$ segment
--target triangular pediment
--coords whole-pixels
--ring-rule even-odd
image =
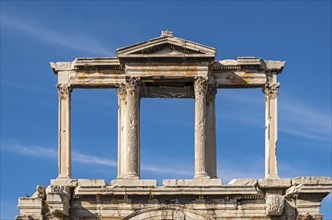
[[[150,54],[159,55],[157,54],[164,55],[172,55],[191,54],[204,54],[203,52],[199,51],[192,50],[185,47],[172,44],[168,43],[164,43],[162,44],[156,45],[149,47],[147,47],[141,50],[131,53],[132,54]]]
[[[118,58],[122,59],[131,58],[165,58],[181,58],[185,57],[188,58],[192,57],[197,58],[214,59],[216,54],[216,49],[186,40],[174,37],[171,35],[166,35],[147,41],[139,43],[126,47],[118,49],[117,52]]]

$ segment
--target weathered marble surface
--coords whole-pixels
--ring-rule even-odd
[[[41,219],[46,220],[64,219],[85,220],[109,219],[225,219],[229,220],[244,219],[320,220],[323,216],[319,212],[321,200],[332,191],[332,179],[325,177],[304,177],[280,179],[278,175],[277,153],[278,131],[278,94],[280,85],[277,81],[277,75],[281,73],[285,65],[285,61],[274,61],[253,57],[240,57],[235,60],[227,60],[215,61],[216,49],[186,40],[174,37],[172,32],[164,31],[160,37],[126,47],[117,50],[117,57],[101,58],[78,58],[71,62],[63,62],[51,63],[51,67],[58,78],[59,113],[58,144],[59,151],[58,160],[58,176],[46,187],[38,186],[33,196],[19,198],[18,205],[20,212],[16,219],[21,220]],[[191,98],[195,100],[194,174],[193,179],[179,180],[164,180],[163,185],[158,187],[156,180],[140,180],[140,98],[164,98]],[[217,177],[215,96],[218,88],[261,88],[263,92],[262,96],[265,100],[265,179],[234,179],[227,185],[222,185],[222,181]],[[71,179],[71,91],[77,88],[117,88],[118,104],[118,176],[108,184],[105,180]]]
[[[109,185],[103,180],[94,180],[82,179],[67,181],[57,179],[51,181],[51,185],[46,188],[38,186],[35,194],[31,197],[24,197],[19,199],[20,214],[16,219],[121,219],[235,219],[268,219],[272,218],[292,220],[297,219],[322,219],[319,209],[321,200],[332,191],[332,179],[325,177],[302,177],[300,178],[271,180],[261,179],[239,179],[231,181],[228,185],[206,184],[203,179],[202,185],[192,184],[196,180],[186,181],[165,180],[166,185],[160,186],[152,184],[152,180],[145,182],[141,180],[122,180],[123,182],[128,181],[128,184],[119,184],[113,183]]]

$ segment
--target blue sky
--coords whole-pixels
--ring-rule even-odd
[[[1,1],[1,219],[12,219],[17,213],[17,197],[33,193],[36,185],[49,185],[49,180],[57,177],[57,96],[56,81],[48,62],[61,61],[71,61],[78,57],[106,57],[115,56],[115,49],[160,36],[161,30],[172,30],[175,36],[217,48],[217,59],[235,59],[239,56],[254,56],[267,59],[288,61],[279,79],[281,86],[279,96],[279,130],[278,157],[280,177],[311,176],[331,176],[331,1],[325,1],[203,1],[179,1],[162,2],[144,1]],[[169,178],[192,178],[194,158],[194,101],[190,99],[141,99],[141,177],[161,180]],[[264,174],[264,94],[258,89],[218,89],[216,108],[217,112],[217,142],[218,174],[225,184],[231,179],[249,177],[262,178]],[[109,181],[116,177],[117,143],[117,100],[115,90],[74,90],[72,97],[72,126],[73,178],[100,178]],[[327,220],[332,218],[331,195],[324,200],[321,211]]]

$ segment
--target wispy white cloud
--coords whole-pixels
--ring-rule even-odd
[[[2,150],[14,153],[28,155],[38,157],[50,158],[57,159],[58,153],[56,149],[54,148],[50,148],[32,145],[29,146],[21,144],[17,142],[12,142],[14,143],[2,143],[1,146],[1,150]],[[117,166],[117,161],[103,158],[97,156],[89,155],[74,151],[72,151],[72,160],[75,162],[86,164],[95,164],[100,165],[113,166],[113,167]]]
[[[9,152],[18,154],[22,154],[37,157],[57,159],[57,150],[54,148],[50,148],[32,145],[30,146],[24,145],[14,141],[11,143],[1,143],[1,150]],[[117,160],[108,159],[101,157],[93,155],[89,155],[76,151],[72,151],[72,161],[83,164],[90,164],[117,167]],[[182,168],[184,167],[173,167],[173,168],[168,165],[164,167],[156,166],[154,165],[142,164],[141,170],[152,173],[159,173],[179,175],[188,175],[188,173],[192,173],[187,169]]]
[[[1,26],[3,27],[15,29],[19,31],[23,34],[27,34],[37,39],[48,43],[75,50],[87,52],[94,54],[106,56],[110,56],[113,50],[108,51],[105,47],[91,37],[88,36],[87,32],[82,33],[81,31],[76,30],[72,30],[69,32],[58,30],[55,27],[31,20],[27,18],[23,18],[16,15],[2,13],[1,18]]]
[[[285,100],[280,102],[280,131],[299,136],[318,140],[327,141],[331,142],[331,110],[328,110],[316,108],[302,102],[290,99]]]
[[[317,140],[331,142],[331,132],[332,128],[331,123],[331,109],[323,109],[318,106],[313,107],[307,103],[304,103],[301,99],[293,98],[289,95],[284,95],[283,99],[279,99],[278,111],[279,123],[279,131],[285,133],[296,136]],[[263,101],[264,103],[264,96],[257,93],[249,93],[246,96],[244,92],[234,92],[223,96],[222,95],[220,102],[224,104],[223,100],[239,105],[243,104],[247,109],[236,108],[230,113],[225,113],[224,107],[222,105],[218,111],[219,112],[223,112],[222,116],[217,114],[218,120],[231,120],[236,123],[240,123],[252,126],[257,128],[264,126],[264,116],[257,114],[262,112],[260,108],[264,108]]]
[[[97,156],[89,155],[88,155],[81,153],[73,151],[72,154],[72,160],[79,163],[90,164],[92,164],[103,165],[116,167],[117,165],[117,161],[103,158]]]

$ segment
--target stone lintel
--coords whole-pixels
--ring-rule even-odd
[[[237,71],[241,70],[252,71],[258,71],[263,73],[274,72],[277,74],[282,72],[286,62],[284,61],[264,60],[260,58],[252,57],[240,57],[236,60],[223,60],[217,61],[212,65],[210,69],[212,70],[227,71],[232,70]]]
[[[148,86],[142,86],[140,90],[140,94],[141,98],[194,98],[194,94],[193,87],[191,86],[184,86],[180,87],[170,86],[152,86],[154,87]]]
[[[291,179],[289,178],[286,178],[282,179],[258,179],[258,183],[259,187],[263,189],[276,188],[287,188],[291,187]]]
[[[200,178],[197,178],[193,179],[169,179],[163,180],[163,186],[167,187],[182,186],[221,186],[222,184],[222,183],[221,179],[214,179]]]
[[[107,186],[107,184],[105,180],[103,179],[52,179],[51,181],[51,185],[67,186],[71,187],[82,186]]]
[[[258,182],[258,180],[256,179],[235,179],[231,180],[228,184],[228,185],[239,186],[244,185],[257,186]]]
[[[18,203],[18,207],[21,211],[21,214],[41,214],[41,209],[43,206],[42,201],[43,203],[43,199],[41,198],[22,197],[21,197],[19,197]]]
[[[124,186],[141,187],[157,187],[157,180],[151,180],[133,179],[116,179],[111,181],[111,186]]]
[[[150,195],[157,196],[170,195],[178,197],[185,195],[204,195],[208,196],[213,195],[218,195],[222,197],[226,197],[228,196],[233,197],[237,196],[248,197],[257,197],[264,198],[263,194],[255,188],[251,186],[212,186],[197,185],[179,186],[157,186],[159,187],[151,186],[136,186],[137,184],[133,186],[129,185],[113,185],[113,182],[111,186],[104,187],[100,187],[80,186],[75,188],[75,196],[94,195],[114,196],[133,195]]]
[[[332,179],[329,177],[295,177],[297,178],[292,178],[292,183],[293,185],[306,184],[312,184],[321,185],[323,184],[332,185]]]

